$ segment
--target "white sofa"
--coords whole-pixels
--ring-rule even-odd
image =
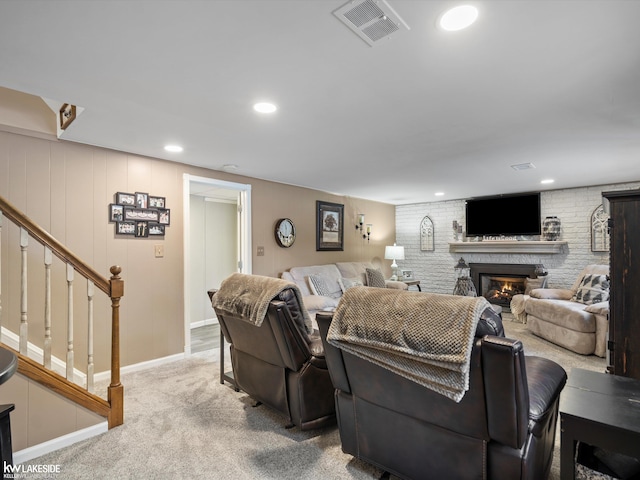
[[[282,273],[281,278],[295,283],[299,288],[303,296],[303,302],[311,317],[315,321],[315,314],[320,311],[333,311],[337,306],[344,289],[356,282],[368,286],[366,272],[366,268],[375,269],[374,265],[368,262],[337,262],[339,263],[311,266],[293,267],[287,271]],[[309,279],[309,275],[317,275],[321,276],[331,295],[316,295]],[[407,289],[409,287],[404,282],[398,281],[384,280],[387,288]]]

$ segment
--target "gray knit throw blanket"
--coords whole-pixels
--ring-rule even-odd
[[[469,386],[470,359],[476,327],[482,312],[491,305],[484,297],[468,297],[365,287],[352,287],[345,292],[335,312],[327,337],[329,343],[345,351],[372,362],[458,402],[462,399]]]
[[[277,278],[263,276],[235,273],[223,280],[220,288],[213,297],[212,306],[255,325],[260,326],[265,318],[270,302],[286,289],[292,289],[301,308],[307,333],[311,334],[313,330],[311,319],[302,302],[302,295],[297,286],[293,283]]]

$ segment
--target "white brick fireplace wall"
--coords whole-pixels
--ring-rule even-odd
[[[464,200],[457,200],[396,206],[396,243],[405,247],[405,260],[397,261],[399,268],[413,270],[414,278],[421,281],[422,291],[438,293],[452,293],[455,283],[454,266],[461,255],[467,263],[506,263],[543,264],[549,273],[549,287],[566,288],[571,286],[584,266],[588,264],[609,264],[609,253],[591,252],[590,218],[595,208],[602,203],[601,193],[605,191],[640,188],[640,182],[630,183],[548,191],[541,192],[541,217],[556,216],[561,220],[562,227],[560,240],[568,242],[562,253],[554,254],[528,254],[472,253],[462,254],[449,252],[449,242],[453,240],[452,222],[456,220],[464,226]],[[428,215],[434,223],[435,251],[421,251],[419,229],[421,220]]]

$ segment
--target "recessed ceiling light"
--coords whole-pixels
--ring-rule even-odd
[[[166,145],[164,148],[166,151],[174,153],[179,153],[183,151],[183,147],[182,147],[178,145]]]
[[[539,183],[544,184],[549,184],[554,183],[555,180],[553,179],[544,179]]]
[[[437,192],[436,191],[435,196],[444,196],[444,192]]]
[[[478,10],[474,7],[470,5],[460,5],[462,6],[455,7],[449,10],[442,15],[439,23],[441,28],[447,31],[457,31],[468,27],[475,22],[478,16]]]
[[[260,113],[272,113],[276,111],[277,109],[276,105],[266,102],[260,102],[253,105],[254,110]]]

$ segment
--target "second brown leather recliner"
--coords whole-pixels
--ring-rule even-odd
[[[476,332],[483,336],[475,339],[471,353],[469,388],[459,403],[372,362],[336,347],[325,340],[334,314],[319,313],[316,317],[324,343],[328,366],[335,389],[336,410],[343,451],[404,479],[520,479],[537,480],[547,478],[551,466],[560,394],[566,381],[566,373],[561,366],[545,358],[525,357],[522,342],[499,337],[501,328],[494,315],[487,311],[490,322],[480,319]]]

